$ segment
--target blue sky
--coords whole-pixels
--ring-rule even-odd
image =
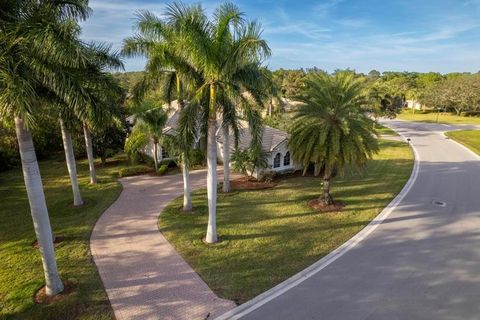
[[[264,29],[264,35],[272,50],[272,57],[265,63],[272,69],[284,68],[317,67],[328,71],[349,68],[365,73],[372,69],[383,71],[416,71],[420,72],[435,71],[444,73],[458,71],[476,72],[480,70],[480,0],[325,0],[319,1],[248,0],[244,1],[234,1],[246,15],[247,19],[260,21]],[[150,10],[160,15],[168,1],[150,0],[90,0],[90,6],[93,10],[92,16],[83,24],[83,39],[110,43],[115,48],[120,48],[123,38],[132,34],[136,10]],[[142,70],[146,60],[140,58],[125,60],[126,71]],[[209,14],[221,1],[183,1],[187,3],[201,3]]]

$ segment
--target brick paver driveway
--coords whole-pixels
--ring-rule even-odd
[[[159,213],[172,200],[183,193],[182,175],[178,175],[157,177],[144,175],[120,179],[124,189],[118,200],[107,209],[95,225],[91,238],[91,251],[103,282],[117,319],[162,319],[189,320],[213,318],[233,308],[235,303],[217,297],[204,282],[179,255],[159,231],[157,225]],[[191,172],[192,189],[206,187],[206,170]]]

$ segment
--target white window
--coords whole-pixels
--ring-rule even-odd
[[[273,167],[276,168],[280,167],[281,161],[281,154],[279,153],[277,153],[274,158]]]
[[[284,157],[283,161],[283,165],[286,166],[290,166],[290,153],[288,150]]]

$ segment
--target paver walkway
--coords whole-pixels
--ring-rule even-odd
[[[218,298],[174,249],[159,231],[157,225],[159,213],[169,202],[182,194],[183,190],[182,175],[177,175],[157,177],[151,176],[137,176],[120,179],[124,189],[119,198],[104,213],[95,225],[91,238],[91,251],[107,292],[117,320],[130,319],[194,320],[199,319],[211,319],[235,307],[233,302]],[[193,189],[206,187],[206,169],[192,172],[190,178]]]

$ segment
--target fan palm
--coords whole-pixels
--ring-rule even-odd
[[[291,137],[289,141],[289,147],[295,160],[304,165],[304,174],[311,163],[315,164],[315,175],[317,176],[321,173],[323,177],[323,194],[321,198],[326,206],[333,203],[333,199],[330,193],[330,180],[335,171],[342,173],[347,166],[364,167],[371,156],[378,151],[378,147],[374,125],[374,121],[367,116],[364,109],[368,102],[363,94],[363,86],[361,80],[357,79],[351,74],[341,72],[333,76],[318,73],[312,74],[306,80],[302,99],[305,104],[301,106],[294,120],[291,130]]]
[[[242,115],[248,120],[254,144],[259,144],[262,136],[262,127],[258,111],[255,106],[262,105],[263,93],[261,89],[265,78],[261,68],[261,61],[270,55],[270,50],[267,44],[261,37],[261,26],[256,22],[246,22],[243,15],[236,6],[228,3],[219,6],[211,20],[209,20],[200,6],[187,6],[180,4],[170,5],[167,10],[166,17],[169,24],[181,32],[175,45],[175,51],[183,56],[202,76],[201,83],[195,89],[195,95],[193,100],[197,102],[190,112],[195,112],[201,120],[201,126],[207,133],[207,164],[208,168],[207,185],[209,215],[206,239],[206,243],[213,243],[218,241],[216,228],[217,171],[216,167],[217,157],[216,142],[217,118],[222,117],[222,127],[231,129],[238,141],[238,110],[242,109]],[[242,94],[246,91],[249,93],[249,98]],[[227,163],[223,166],[229,171]],[[223,137],[230,137],[227,133]]]
[[[72,105],[86,103],[82,97],[73,102],[70,92],[80,90],[80,84],[72,75],[72,69],[81,67],[87,60],[78,50],[76,34],[78,27],[76,20],[86,18],[89,11],[86,0],[55,1],[5,0],[0,9],[0,118],[5,119],[14,119],[17,135],[25,183],[35,231],[40,248],[46,284],[46,295],[53,295],[63,291],[63,285],[58,273],[52,239],[52,233],[40,174],[30,130],[35,124],[35,114],[39,103],[46,92],[53,94],[60,100],[69,101]]]

